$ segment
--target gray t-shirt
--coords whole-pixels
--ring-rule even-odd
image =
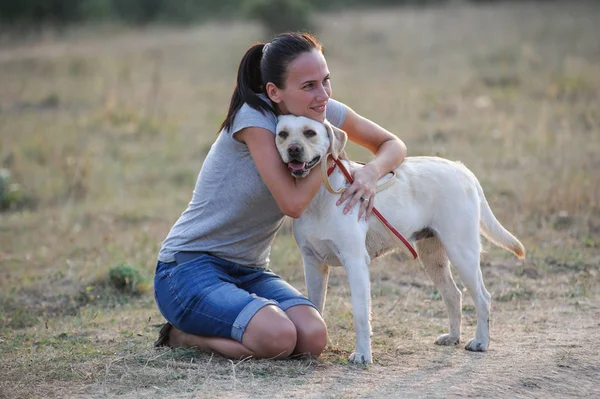
[[[181,215],[162,244],[157,260],[164,262],[173,262],[175,253],[182,251],[203,251],[232,262],[251,267],[268,267],[270,250],[276,233],[281,226],[285,217],[261,177],[254,163],[247,145],[236,140],[233,136],[239,131],[248,127],[260,127],[275,133],[277,119],[274,113],[263,113],[244,104],[235,115],[231,129],[222,131],[211,147],[198,176],[192,198],[187,208]],[[327,106],[326,117],[334,126],[341,127],[346,115],[346,106],[330,98]],[[269,101],[266,96],[261,95],[263,101]]]

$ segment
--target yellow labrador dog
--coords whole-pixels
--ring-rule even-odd
[[[453,279],[449,263],[454,265],[474,301],[477,314],[477,327],[475,337],[466,344],[466,350],[486,352],[489,342],[490,295],[485,288],[480,267],[480,232],[495,244],[505,248],[520,258],[524,258],[525,250],[522,244],[498,222],[489,206],[477,178],[463,164],[436,157],[408,157],[397,169],[394,184],[376,195],[375,206],[400,233],[416,246],[421,263],[443,298],[449,317],[449,332],[437,338],[436,345],[456,345],[460,342],[462,296]],[[323,184],[302,215],[293,221],[293,233],[302,255],[309,299],[323,312],[329,271],[329,266],[343,266],[347,272],[351,293],[356,340],[356,348],[349,360],[355,363],[371,363],[370,290],[369,264],[371,260],[399,247],[398,243],[375,217],[357,219],[358,203],[352,213],[344,215],[342,206],[335,206],[339,196],[330,194]],[[276,133],[276,144],[282,160],[287,164],[293,177],[302,178],[330,152],[337,159],[345,146],[347,139],[346,133],[334,127],[327,122],[323,124],[304,117],[285,115],[279,117]],[[337,167],[328,179],[335,190],[349,185],[341,171]],[[362,166],[347,160],[342,160],[349,170]]]

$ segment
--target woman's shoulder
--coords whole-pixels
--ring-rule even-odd
[[[237,112],[233,120],[230,133],[233,134],[247,127],[257,127],[264,128],[274,133],[276,128],[277,118],[274,111],[268,109],[271,107],[270,100],[263,98],[260,99],[269,107],[261,107],[253,106],[247,103],[244,103]]]
[[[339,128],[342,126],[346,117],[346,106],[341,102],[330,98],[327,106],[326,117],[330,123]]]

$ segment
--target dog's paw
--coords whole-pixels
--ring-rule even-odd
[[[350,354],[349,360],[351,363],[360,364],[371,364],[372,362],[371,356],[362,354],[357,352]]]
[[[455,345],[459,344],[460,340],[460,337],[451,335],[449,334],[444,334],[440,336],[439,336],[435,342],[436,345],[449,346]]]
[[[488,345],[488,343],[473,338],[466,344],[465,349],[470,351],[479,352],[483,352],[487,351]]]

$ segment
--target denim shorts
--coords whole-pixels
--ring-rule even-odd
[[[244,332],[253,316],[266,305],[275,305],[284,311],[296,305],[316,306],[280,277],[268,269],[242,266],[208,254],[203,254],[195,259],[183,263],[169,262],[158,262],[154,281],[155,298],[158,308],[167,321],[182,331],[196,335],[232,338],[241,342]]]

